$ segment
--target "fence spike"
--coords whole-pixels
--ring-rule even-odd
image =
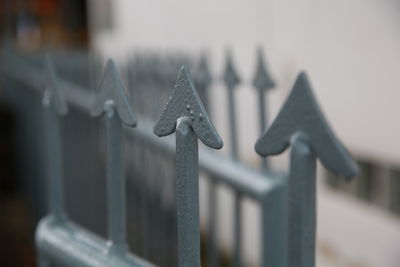
[[[106,137],[107,161],[106,165],[107,187],[107,195],[108,237],[111,242],[111,249],[122,251],[126,251],[128,247],[126,240],[126,185],[124,167],[122,139],[123,135],[122,122],[132,127],[136,125],[136,117],[130,105],[128,97],[124,87],[117,73],[115,65],[112,60],[108,60],[106,67],[92,111],[92,116],[99,116],[105,113],[106,121]]]
[[[237,132],[235,100],[235,92],[233,89],[240,83],[240,79],[234,67],[232,58],[232,54],[230,50],[227,50],[226,55],[226,65],[224,75],[224,79],[227,89],[228,102],[227,100],[228,107],[230,140],[230,150],[231,158],[235,161],[239,161],[238,136]],[[235,192],[234,197],[234,211],[233,226],[234,244],[233,253],[234,257],[232,266],[237,267],[242,265],[241,245],[242,247],[242,222],[241,224],[242,210],[241,201],[242,197],[240,192]]]
[[[210,71],[208,62],[207,57],[205,54],[202,54],[200,60],[199,64],[198,77],[198,87],[204,88],[208,89],[212,82],[212,76]]]
[[[187,117],[195,133],[204,144],[212,148],[218,149],[223,146],[222,140],[210,120],[198,95],[193,82],[191,78],[187,66],[182,66],[174,91],[162,113],[160,118],[156,124],[153,131],[158,136],[165,136],[171,134],[175,131],[178,118]]]
[[[255,75],[253,81],[253,87],[257,88],[258,94],[259,121],[260,133],[262,134],[267,127],[268,126],[267,105],[265,97],[266,91],[272,89],[275,85],[275,84],[268,72],[266,66],[262,49],[260,47],[257,52],[257,65]],[[263,170],[267,170],[269,165],[266,158],[261,158],[261,166]]]
[[[325,119],[314,96],[306,75],[303,71],[299,75],[289,96],[277,117],[270,127],[258,140],[255,147],[257,153],[263,156],[278,154],[284,151],[289,144],[292,138],[296,133],[303,132],[307,137],[314,153],[318,156],[325,167],[333,172],[349,178],[357,175],[358,171],[357,165],[340,142],[337,139]]]
[[[50,55],[46,55],[45,59],[46,79],[46,85],[45,87],[42,101],[44,106],[53,108],[58,115],[65,115],[68,111],[68,106],[65,97],[63,89],[60,85],[58,81],[53,62]]]
[[[62,162],[62,150],[60,134],[61,135],[59,116],[67,114],[68,108],[63,92],[58,83],[53,63],[50,56],[46,55],[45,59],[46,79],[46,83],[42,101],[44,106],[47,107],[44,114],[47,126],[46,136],[47,142],[47,153],[49,186],[49,204],[50,212],[54,217],[57,222],[63,222],[66,220],[67,216],[64,209],[64,198]]]
[[[269,90],[275,87],[275,83],[269,73],[266,65],[263,52],[261,48],[260,47],[257,51],[257,65],[255,74],[253,80],[253,86],[259,90],[264,91]]]
[[[231,89],[235,88],[241,81],[234,67],[233,61],[232,58],[232,53],[229,51],[227,51],[226,56],[226,62],[225,69],[224,73],[223,78],[228,88]]]
[[[316,157],[318,156],[325,167],[336,173],[349,178],[355,176],[358,171],[358,167],[346,150],[336,138],[324,118],[314,97],[305,73],[300,73],[289,96],[272,125],[260,138],[256,144],[256,150],[260,155],[265,156],[281,153],[290,143],[292,147],[290,155],[290,167],[288,183],[288,194],[289,198],[288,209],[288,257],[289,267],[315,267],[315,244],[316,222]]]
[[[187,67],[183,66],[180,72],[174,91],[153,130],[156,135],[161,137],[176,132],[176,192],[177,212],[178,234],[178,261],[180,267],[187,266],[201,266],[200,261],[200,237],[199,214],[199,184],[198,161],[198,138],[206,145],[216,149],[221,148],[223,144],[221,139],[208,117],[200,100],[188,71]]]
[[[116,69],[115,63],[110,59],[107,63],[103,76],[98,89],[98,94],[96,98],[92,107],[91,112],[92,116],[98,117],[102,115],[105,110],[105,105],[107,101],[112,101],[120,119],[124,123],[129,126],[135,126],[137,122],[137,118],[132,109],[127,92],[120,78]]]

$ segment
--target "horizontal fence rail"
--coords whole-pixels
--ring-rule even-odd
[[[227,158],[197,145],[197,137],[207,146],[218,149],[222,147],[222,141],[211,122],[195,88],[198,83],[202,93],[201,97],[207,101],[211,78],[205,58],[201,58],[197,83],[193,81],[186,67],[182,68],[173,93],[153,130],[153,122],[142,115],[137,117],[134,112],[124,86],[112,61],[108,62],[97,92],[57,77],[52,61],[47,58],[45,71],[29,65],[23,59],[11,53],[2,53],[0,70],[4,77],[22,83],[38,92],[44,91],[43,101],[46,107],[50,161],[50,215],[41,220],[36,233],[39,261],[42,266],[48,266],[52,261],[73,266],[152,266],[149,262],[128,249],[126,209],[127,202],[124,168],[123,134],[128,142],[138,140],[143,145],[175,159],[176,169],[176,188],[178,255],[178,266],[200,266],[199,184],[199,170],[205,173],[211,182],[209,214],[210,243],[208,257],[210,266],[218,266],[216,187],[219,183],[228,186],[235,194],[233,266],[243,266],[241,239],[243,227],[240,222],[242,217],[241,205],[243,196],[257,200],[261,208],[262,266],[315,266],[315,199],[316,195],[315,180],[316,157],[320,158],[323,165],[332,171],[347,177],[355,176],[358,169],[345,149],[335,137],[325,120],[312,93],[310,85],[305,74],[300,74],[287,100],[271,127],[267,127],[265,113],[266,107],[264,92],[274,87],[274,83],[269,75],[260,49],[258,56],[258,67],[253,83],[259,94],[260,126],[267,129],[256,143],[256,151],[263,157],[281,153],[287,146],[292,145],[289,175],[270,172],[267,161],[263,160],[259,171],[240,164],[235,109],[234,88],[241,82],[233,66],[232,54],[228,53],[224,80],[227,88],[231,135],[230,141],[231,157]],[[108,231],[105,239],[74,223],[64,211],[63,197],[62,152],[59,145],[62,134],[59,125],[59,117],[68,113],[72,108],[82,113],[105,118],[106,164]],[[136,64],[132,83],[145,78],[142,64]],[[172,137],[158,138],[175,132],[175,143]],[[153,68],[157,65],[156,61],[144,68]],[[136,63],[142,59],[136,57]],[[159,75],[159,80],[166,78]],[[132,218],[137,221],[143,218]]]

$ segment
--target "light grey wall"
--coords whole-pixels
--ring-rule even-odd
[[[134,49],[152,48],[160,50],[209,51],[213,59],[213,67],[215,71],[222,71],[224,50],[228,45],[233,49],[238,67],[245,79],[251,79],[254,65],[254,48],[261,43],[265,49],[273,74],[279,86],[269,99],[273,115],[277,112],[297,72],[302,69],[308,70],[318,98],[333,127],[352,152],[360,156],[391,164],[400,164],[400,143],[397,138],[400,134],[400,125],[396,116],[400,113],[400,80],[398,76],[400,65],[400,36],[399,32],[400,18],[400,3],[395,0],[303,0],[299,1],[281,0],[257,1],[221,0],[185,1],[179,0],[161,1],[146,1],[114,0],[112,10],[113,30],[101,32],[94,35],[94,47],[106,54],[123,60],[127,54]],[[245,85],[238,93],[243,100],[240,109],[240,121],[242,128],[247,130],[241,135],[248,135],[248,143],[242,144],[242,148],[248,156],[253,156],[252,149],[257,132],[252,119],[254,95]],[[215,102],[224,101],[224,94],[217,92]],[[224,121],[216,123],[224,129]]]
[[[351,152],[360,158],[373,160],[387,166],[400,164],[400,104],[400,2],[396,0],[270,0],[266,1],[258,0],[201,0],[153,0],[114,0],[112,9],[113,29],[93,34],[93,48],[106,56],[112,56],[122,64],[128,54],[134,50],[152,49],[159,51],[187,51],[200,52],[206,50],[211,54],[213,71],[222,73],[225,47],[229,46],[233,50],[236,64],[246,83],[238,89],[240,135],[242,156],[252,163],[258,161],[253,149],[258,133],[256,111],[256,96],[249,85],[254,71],[256,46],[262,44],[278,87],[268,98],[272,116],[276,114],[287,94],[297,73],[303,69],[309,73],[316,95],[332,126]],[[394,247],[398,252],[400,232],[397,217],[389,216],[378,209],[327,192],[319,196],[319,239],[330,244],[322,248],[325,253],[331,249],[339,261],[330,260],[330,265],[320,257],[319,266],[348,266],[361,262],[366,266],[396,266],[400,261],[393,250],[378,249]],[[245,227],[251,231],[245,238],[246,255],[250,258],[256,257],[257,221],[257,208],[246,202],[245,217]],[[226,144],[228,140],[225,109],[225,93],[220,83],[213,88],[213,110],[218,110],[218,115],[213,119]],[[220,196],[225,213],[224,218],[231,218],[230,195],[224,191]],[[231,229],[227,219],[221,229],[223,243],[229,243]]]

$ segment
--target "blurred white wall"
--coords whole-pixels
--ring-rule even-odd
[[[134,49],[153,49],[193,51],[209,51],[212,57],[214,71],[222,73],[224,49],[228,46],[233,50],[238,69],[248,83],[252,76],[255,62],[255,47],[260,44],[265,48],[270,67],[279,86],[270,98],[272,113],[276,113],[299,70],[305,69],[309,74],[317,96],[324,110],[336,132],[353,153],[363,157],[371,158],[390,164],[400,164],[400,143],[397,138],[400,134],[400,124],[397,117],[400,112],[400,80],[398,76],[400,65],[400,3],[396,0],[338,0],[334,1],[322,0],[305,0],[297,1],[279,0],[259,1],[255,0],[241,1],[235,0],[215,1],[211,0],[195,1],[172,0],[168,1],[146,1],[114,0],[112,9],[114,25],[111,31],[100,32],[94,36],[94,47],[108,55],[122,59]],[[248,109],[253,106],[247,104],[243,109],[241,123],[253,127],[248,119],[255,111]],[[245,92],[239,92],[250,99],[252,95]],[[246,85],[240,91],[250,90]],[[255,138],[246,139],[252,144]],[[247,109],[251,114],[243,114]],[[246,144],[244,148],[253,147]]]
[[[234,53],[236,65],[245,83],[238,90],[240,135],[242,156],[252,163],[258,159],[253,151],[254,143],[258,135],[256,105],[256,97],[250,85],[255,66],[255,48],[261,44],[264,48],[272,74],[278,84],[277,89],[270,93],[268,98],[271,118],[276,114],[299,70],[305,70],[309,73],[317,98],[336,133],[354,155],[360,158],[373,160],[387,166],[400,165],[400,118],[400,22],[400,2],[396,0],[301,0],[297,1],[281,0],[245,0],[209,0],[197,1],[189,0],[149,1],[113,0],[112,13],[114,27],[110,30],[95,33],[93,37],[93,48],[105,55],[115,57],[121,62],[135,49],[144,49],[168,51],[209,52],[214,73],[222,73],[225,47],[230,47]],[[352,248],[349,262],[357,262],[357,258],[362,258],[363,266],[399,266],[400,259],[395,259],[394,254],[376,249],[375,237],[369,233],[376,232],[381,243],[395,245],[399,250],[400,231],[397,218],[381,216],[380,211],[361,203],[337,205],[332,206],[336,201],[334,197],[321,196],[319,216],[319,237],[327,239],[342,252],[346,250],[346,237]],[[219,84],[213,90],[213,110],[218,109],[218,115],[214,119],[224,140],[228,141],[225,108],[225,93]],[[368,224],[369,218],[383,218],[383,224]],[[348,207],[354,207],[357,216],[348,216]],[[345,224],[347,231],[340,230],[337,224]],[[255,218],[256,210],[249,218]],[[360,231],[359,223],[365,223]],[[359,239],[364,233],[367,238]],[[334,266],[348,266],[343,263]],[[329,236],[336,235],[336,239]]]

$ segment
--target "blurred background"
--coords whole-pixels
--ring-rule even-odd
[[[157,119],[173,87],[180,65],[189,64],[201,96],[217,129],[226,143],[220,154],[230,157],[230,139],[226,90],[223,77],[228,51],[241,82],[235,90],[239,156],[241,164],[257,169],[261,160],[254,151],[254,144],[260,134],[257,92],[252,83],[256,70],[258,51],[262,51],[268,72],[275,86],[265,93],[267,122],[271,122],[286,98],[299,71],[304,70],[308,73],[316,96],[332,128],[359,163],[362,171],[360,176],[349,183],[318,166],[318,199],[317,266],[370,267],[400,267],[400,137],[400,81],[399,77],[400,63],[400,2],[396,0],[299,0],[198,1],[62,0],[0,0],[0,37],[2,48],[0,71],[0,211],[0,266],[35,266],[34,229],[39,219],[46,214],[46,159],[44,153],[45,124],[42,118],[40,94],[23,88],[30,85],[17,80],[8,81],[1,75],[12,69],[17,74],[27,67],[43,70],[43,55],[50,53],[54,59],[58,76],[93,91],[99,81],[105,60],[112,57],[116,62],[133,101],[134,110],[151,121]],[[101,235],[105,235],[104,161],[103,135],[100,122],[71,109],[70,114],[62,119],[68,211],[78,223]],[[128,192],[129,223],[131,234],[147,225],[156,227],[160,217],[165,218],[165,233],[157,233],[175,243],[174,204],[165,204],[165,198],[173,203],[173,159],[161,156],[137,140],[128,140],[127,155]],[[259,266],[259,210],[253,201],[245,199],[243,205],[243,255],[245,266]],[[223,186],[217,186],[220,215],[218,223],[220,262],[228,265],[231,257],[233,200],[231,192]],[[133,252],[146,257],[163,266],[174,266],[176,260],[165,255],[158,257],[154,245],[134,237],[130,244]],[[201,219],[205,241],[207,236],[209,182],[201,177]],[[287,154],[269,159],[271,170],[287,172]],[[202,84],[201,63],[206,58],[213,82],[210,86]],[[139,176],[154,177],[139,186]],[[150,214],[161,207],[165,212]]]

